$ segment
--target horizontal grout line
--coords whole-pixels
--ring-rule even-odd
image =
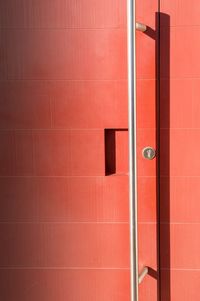
[[[90,224],[94,225],[98,224],[113,225],[129,225],[129,221],[85,221],[87,222],[81,221],[47,221],[41,220],[21,221],[18,220],[14,221],[15,220],[9,221],[1,221],[0,219],[0,225],[7,224],[11,225],[14,224],[66,224],[70,225],[77,224]],[[156,225],[159,223],[155,222],[150,222],[138,221],[138,225]]]
[[[84,178],[101,178],[103,179],[108,178],[123,177],[127,177],[130,175],[127,173],[123,173],[125,174],[121,174],[105,175],[97,175],[87,176],[81,175],[77,176],[75,175],[59,176],[55,175],[51,176],[27,175],[17,176],[19,175],[7,176],[0,176],[0,179],[19,178],[48,178]],[[156,174],[155,176],[142,176],[138,175],[138,178],[148,178],[155,179],[157,178]],[[161,176],[164,178],[169,178],[169,176]]]
[[[115,130],[115,128],[44,128],[45,129],[37,128],[39,129],[35,128],[25,129],[21,128],[15,129],[17,128],[11,129],[1,129],[0,127],[0,132],[4,132],[15,131],[13,132],[22,131],[35,131],[33,132],[40,131],[51,131],[53,132],[58,131],[56,132],[63,131],[95,131],[102,131],[102,132],[106,129],[106,130],[113,129]],[[123,128],[117,127],[117,129],[124,129],[126,130],[128,128],[121,127]]]
[[[0,224],[14,224],[18,223],[22,224],[27,223],[27,224],[31,223],[38,224],[42,223],[47,224],[68,224],[129,224],[129,221],[117,221],[113,220],[107,221],[104,220],[100,221],[63,221],[65,220],[55,221],[56,217],[54,220],[42,220],[44,219],[38,220],[18,220],[14,220],[14,219],[9,221],[9,220],[7,221],[0,219]],[[151,224],[149,225],[153,224],[154,225],[158,223],[155,221],[138,221],[138,224],[142,225]]]
[[[118,127],[100,128],[5,128],[7,129],[0,128],[0,132],[18,131],[53,131],[51,132],[58,131],[93,131],[103,131],[109,129],[118,130],[123,129],[128,131],[128,126],[126,127]],[[144,128],[138,127],[137,130],[158,130],[154,127],[152,127]]]
[[[162,130],[200,130],[200,127],[194,127],[196,128],[190,127],[185,128],[181,127],[163,127],[159,129]]]
[[[161,271],[199,271],[200,273],[200,267],[199,269],[197,268],[191,269],[193,268],[173,268],[169,267],[171,268],[160,268]]]
[[[198,79],[199,81],[200,77],[199,75],[199,77],[189,76],[173,77],[174,76],[167,77],[163,76],[165,77],[160,77],[160,81],[165,80],[169,81],[176,80],[189,80]],[[162,98],[162,95],[161,96]]]
[[[113,224],[124,224],[126,225],[130,223],[128,221],[124,222],[110,221],[91,221],[83,222],[79,221],[75,222],[67,221],[42,221],[44,220],[38,221],[1,221],[0,219],[0,224],[70,224],[68,225],[75,224]]]
[[[200,225],[200,222],[160,222],[161,225]]]
[[[20,81],[29,82],[33,81],[39,82],[37,81],[44,82],[105,82],[113,82],[126,81],[127,83],[127,78],[118,78],[114,79],[110,78],[96,78],[92,79],[70,78],[72,79],[68,78],[36,78],[38,79],[30,78],[4,78],[6,79],[1,79],[0,82],[9,82],[13,81],[16,82]],[[150,79],[146,79],[141,78],[141,80],[152,80]]]
[[[156,225],[159,223],[156,221],[151,222],[139,221],[139,217],[138,219],[138,224],[141,225]]]
[[[179,178],[200,178],[200,176],[192,175],[176,175],[178,176],[170,175],[160,175],[160,178],[170,178],[168,179],[172,178],[176,178],[174,179]]]
[[[154,78],[136,78],[136,81],[144,81],[142,80],[147,81],[155,81],[158,79]]]
[[[187,27],[191,28],[189,27],[195,27],[200,28],[200,24],[189,24],[183,25],[185,24],[171,25],[162,25],[161,23],[160,27],[161,29],[164,28],[180,28],[184,27],[189,28]],[[161,22],[162,24],[162,21]]]
[[[20,31],[24,30],[25,31],[31,30],[32,31],[39,31],[46,30],[44,31],[53,30],[57,31],[62,30],[67,30],[74,31],[72,30],[90,31],[101,30],[99,31],[106,30],[122,30],[126,31],[127,30],[126,26],[113,26],[109,27],[0,27],[0,30],[3,30],[8,31],[6,30],[15,31],[20,30]]]
[[[7,82],[13,82],[23,81],[27,82],[31,81],[36,82],[53,82],[51,81],[60,82],[68,82],[66,81],[73,82],[110,82],[115,82],[126,81],[127,83],[127,78],[111,79],[88,79],[68,79],[62,78],[58,79],[46,78],[48,79],[41,78],[37,79],[17,78],[12,79],[6,78],[4,79],[0,79],[0,83]],[[161,82],[163,80],[167,81],[176,80],[182,81],[180,80],[193,80],[195,79],[200,80],[200,76],[198,77],[192,77],[194,76],[186,77],[174,77],[170,76],[170,78],[168,77],[160,77]],[[141,80],[148,81],[156,81],[157,79],[153,77],[147,78],[140,77],[135,80],[139,81],[143,81]]]
[[[30,267],[19,267],[14,266],[14,267],[9,266],[7,267],[0,267],[0,270],[28,270],[26,269],[35,270],[130,270],[130,268],[128,267]]]
[[[7,176],[0,176],[0,179],[15,178],[95,178],[103,178],[101,179],[107,178],[122,177],[126,177],[129,175],[127,174],[114,174],[112,175],[108,175],[110,176],[104,175],[98,175],[86,176],[82,175],[76,176],[77,175],[57,176],[58,175],[48,176],[27,175],[17,176],[19,175]],[[145,176],[144,178],[146,178]]]
[[[68,82],[66,81],[73,82],[104,82],[104,81],[107,82],[107,81],[114,82],[127,81],[126,77],[121,79],[2,79],[1,78],[0,83],[9,82],[26,81],[33,81],[39,82],[37,81],[44,82]]]
[[[58,131],[103,131],[106,129],[127,129],[128,131],[128,125],[127,127],[123,126],[124,127],[116,126],[118,127],[114,126],[113,127],[109,126],[110,127],[92,128],[49,128],[9,128],[3,129],[5,128],[0,128],[0,132],[19,131],[53,131],[51,132]],[[189,131],[194,130],[196,131],[200,130],[200,127],[194,127],[196,128],[191,127],[185,128],[174,127],[166,128],[168,127],[163,127],[159,129],[162,130],[191,130]],[[157,130],[156,127],[139,127],[136,129],[141,130]]]
[[[157,130],[157,128],[155,127],[137,127],[137,130]]]
[[[139,81],[144,81],[142,80],[147,81],[155,81],[156,83],[157,79],[153,77],[148,78],[138,77],[137,79],[136,77],[136,82]]]
[[[147,175],[147,176],[144,175],[140,176],[142,175],[137,175],[137,178],[157,178],[159,176],[153,175],[155,176],[151,176]]]

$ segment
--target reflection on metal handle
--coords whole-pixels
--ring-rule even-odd
[[[136,30],[144,32],[147,30],[147,26],[144,24],[137,22],[136,23]]]
[[[138,285],[140,280],[138,276],[138,249],[137,210],[137,171],[136,148],[136,68],[135,37],[135,33],[136,29],[137,29],[143,32],[147,29],[146,25],[140,23],[136,23],[135,18],[135,0],[127,0],[127,16],[128,24],[127,22],[128,46],[128,103],[129,125],[129,200],[130,222],[130,250],[131,290],[131,301],[138,301]]]
[[[144,268],[140,274],[139,273],[138,282],[140,285],[146,275],[148,274],[148,267],[144,267]]]
[[[137,218],[137,176],[136,143],[136,82],[135,51],[135,32],[136,28],[135,17],[135,0],[127,0],[127,16],[128,24],[127,22],[128,45],[128,97],[129,131],[129,201],[130,223],[130,279],[131,295],[131,301],[138,301],[138,259]]]

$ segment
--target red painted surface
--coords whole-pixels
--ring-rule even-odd
[[[0,299],[6,301],[56,301],[76,301],[81,300],[94,301],[130,301],[129,245],[129,226],[127,156],[128,152],[127,137],[127,63],[126,30],[126,3],[121,0],[92,1],[57,0],[21,1],[9,0],[0,2],[1,55],[0,72],[0,237],[1,242],[0,255]],[[105,129],[118,129],[114,151],[116,155],[115,170],[114,174],[106,175],[105,154]]]
[[[149,27],[147,33],[136,32],[136,52],[137,74],[137,127],[138,171],[138,220],[139,260],[139,272],[147,265],[150,269],[149,275],[147,275],[139,286],[139,300],[150,300],[155,301],[159,300],[159,295],[158,291],[159,287],[158,262],[158,227],[157,222],[158,218],[157,213],[157,173],[156,169],[157,159],[149,161],[143,158],[142,153],[142,149],[147,146],[157,147],[156,139],[157,139],[156,97],[157,81],[157,67],[156,63],[157,55],[158,33],[157,14],[159,1],[136,1],[136,20],[145,24]]]
[[[0,236],[1,241],[0,256],[0,299],[7,301],[43,300],[54,301],[126,301],[130,301],[129,224],[128,191],[127,88],[126,1],[120,0],[66,0],[19,1],[9,0],[0,2],[1,55],[0,70]],[[157,280],[158,276],[157,247],[156,160],[148,161],[143,158],[141,152],[144,146],[150,145],[156,148],[156,35],[152,37],[142,33],[137,33],[137,91],[138,103],[137,107],[138,157],[138,186],[139,206],[138,210],[139,230],[139,270],[146,264],[152,269],[151,274],[146,277],[139,289],[140,300],[157,300]],[[156,31],[156,13],[158,9],[158,0],[148,1],[137,1],[137,19]],[[115,158],[111,163],[106,146],[107,141]]]
[[[199,50],[200,52],[200,22],[199,18],[200,4],[198,1],[193,1],[161,0],[161,11],[163,15],[161,19],[161,112],[161,298],[162,301],[180,301],[192,300],[196,301],[200,299],[199,285],[200,283],[200,262],[199,258],[200,248],[199,231],[200,213],[199,215],[200,175],[199,145],[200,137],[200,107],[199,103],[200,87],[199,83],[200,69]]]

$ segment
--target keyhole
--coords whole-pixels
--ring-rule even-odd
[[[144,158],[150,160],[154,159],[156,154],[156,152],[154,148],[150,147],[145,147],[142,152]]]

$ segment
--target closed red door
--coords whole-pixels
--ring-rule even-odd
[[[55,301],[79,301],[130,301],[130,241],[129,218],[128,155],[127,35],[126,1],[122,0],[36,0],[8,0],[0,2],[0,186],[0,299],[4,301],[38,301],[42,300]],[[149,161],[143,158],[142,149],[147,146],[157,147],[156,112],[157,70],[156,60],[158,36],[156,16],[158,9],[158,0],[152,1],[141,0],[136,3],[137,20],[149,25],[146,33],[137,32],[137,75],[138,205],[139,271],[145,266],[149,266],[149,274],[139,286],[139,300],[158,300],[158,243],[156,195],[157,191],[157,159]]]
[[[195,1],[161,0],[161,29],[160,33],[161,43],[161,58],[160,62],[161,66],[161,132],[161,226],[161,296],[163,301],[171,300],[176,301],[183,300],[181,301],[191,300],[196,301],[200,299],[200,293],[199,289],[200,283],[200,207],[199,203],[200,187],[200,165],[199,152],[200,130],[200,108],[199,104],[200,88],[200,62],[199,58],[200,48],[200,1]]]

